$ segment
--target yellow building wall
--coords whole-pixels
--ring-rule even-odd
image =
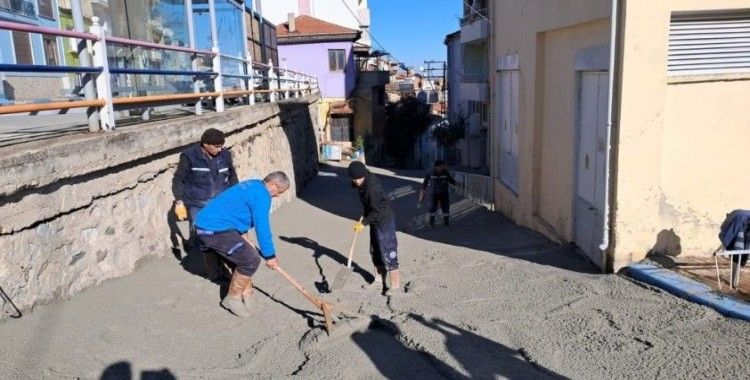
[[[575,116],[576,73],[574,69],[575,54],[579,49],[609,43],[610,0],[569,0],[564,2],[537,0],[505,0],[490,2],[493,28],[492,32],[491,93],[490,103],[491,111],[491,171],[495,180],[495,207],[518,223],[534,229],[555,240],[570,241],[572,232],[572,199],[576,125]],[[499,178],[500,136],[498,125],[497,78],[497,62],[507,54],[517,54],[519,63],[519,185],[517,194],[507,188]]]
[[[613,250],[614,270],[644,258],[651,250],[674,254],[707,255],[718,246],[718,228],[726,213],[735,208],[750,208],[747,193],[750,188],[750,180],[738,174],[742,162],[749,162],[742,150],[750,141],[748,106],[747,100],[750,93],[750,82],[737,76],[718,78],[696,78],[704,81],[691,83],[678,82],[667,76],[667,63],[669,23],[672,12],[750,9],[750,0],[664,0],[659,1],[628,1],[624,3],[625,19],[623,37],[619,127],[617,131],[616,198]],[[738,166],[737,173],[727,166]]]
[[[537,125],[539,138],[536,145],[540,159],[538,175],[535,179],[539,188],[538,208],[535,213],[562,238],[567,241],[573,240],[573,200],[575,185],[575,163],[577,144],[577,109],[578,75],[574,68],[576,53],[584,48],[609,44],[609,19],[603,19],[543,33],[542,43],[545,57],[539,63],[543,76],[540,80],[543,91],[538,98],[542,100],[542,117]]]
[[[665,110],[665,128],[660,181],[662,194],[659,205],[659,230],[673,230],[675,236],[680,238],[680,247],[659,245],[657,249],[667,254],[708,255],[720,245],[717,236],[720,225],[728,212],[739,208],[750,209],[750,105],[750,79],[735,81],[717,81],[698,83],[668,84]]]

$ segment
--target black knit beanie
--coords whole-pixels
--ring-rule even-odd
[[[217,129],[213,128],[208,128],[203,134],[200,141],[202,144],[215,145],[223,145],[225,142],[225,137],[223,132]]]
[[[348,172],[349,176],[353,179],[358,179],[366,177],[368,173],[366,166],[361,162],[359,161],[355,161],[350,164],[348,168]]]

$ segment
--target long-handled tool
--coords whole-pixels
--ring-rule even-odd
[[[298,290],[302,293],[304,297],[323,312],[327,334],[330,336],[332,330],[333,324],[332,316],[334,312],[340,313],[346,317],[353,318],[357,318],[357,315],[349,312],[345,310],[338,305],[332,304],[314,296],[290,275],[280,267],[276,266],[275,270]]]
[[[332,290],[337,290],[343,288],[348,281],[351,277],[352,271],[351,267],[352,263],[353,254],[359,232],[358,230],[355,230],[354,234],[350,248],[346,267],[342,267],[337,274],[333,283]],[[360,217],[358,223],[361,223],[363,221],[363,217]]]

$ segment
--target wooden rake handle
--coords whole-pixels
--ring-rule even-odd
[[[305,288],[290,275],[278,265],[274,270],[280,274],[283,277],[299,291],[306,298],[317,307],[322,309],[322,307],[325,302],[309,293]]]
[[[351,268],[352,260],[356,242],[359,234],[359,231],[355,230],[348,256],[347,264],[347,268]],[[361,218],[360,216],[358,223],[362,223],[364,216],[362,216]]]

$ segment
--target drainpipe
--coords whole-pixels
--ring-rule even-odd
[[[610,227],[611,197],[610,181],[611,173],[612,129],[615,124],[614,115],[614,102],[616,74],[615,70],[617,66],[616,60],[618,55],[617,52],[619,48],[618,44],[619,14],[619,0],[612,0],[610,44],[608,98],[606,140],[604,195],[603,230],[602,241],[599,247],[602,252],[602,262],[606,271],[606,258],[610,243],[611,225]]]

